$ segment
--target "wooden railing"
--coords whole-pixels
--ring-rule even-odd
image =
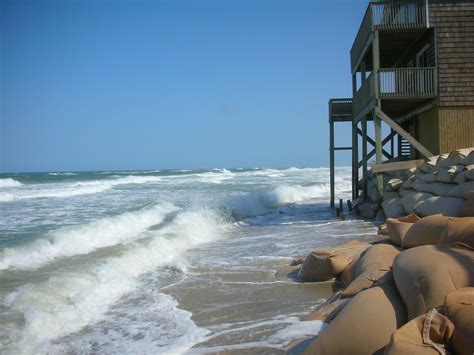
[[[331,99],[330,102],[330,110],[332,118],[351,116],[351,118],[353,113],[352,108],[352,98],[343,98],[341,99]]]
[[[366,78],[366,80],[361,82],[361,86],[353,99],[353,109],[355,116],[360,112],[375,98],[375,94],[373,90],[373,78],[372,73]]]
[[[436,67],[428,67],[426,68],[404,68],[382,69],[379,72],[379,97],[384,98],[397,97],[395,98],[430,97],[436,96],[437,91],[436,76]]]
[[[377,2],[373,2],[369,4],[350,52],[352,69],[354,70],[367,44],[370,34],[375,30],[397,30],[426,27],[427,22],[426,20],[427,12],[425,0],[411,0],[399,1]]]

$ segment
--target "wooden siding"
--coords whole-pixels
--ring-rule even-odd
[[[446,153],[457,149],[469,147],[474,147],[474,107],[447,107],[439,108],[439,117],[440,147],[439,153]]]
[[[440,145],[439,137],[440,139],[439,128],[438,108],[433,109],[419,115],[417,121],[417,137],[420,143],[422,144],[434,154],[439,154],[440,149],[439,145]]]
[[[430,0],[429,14],[430,22],[430,26],[435,28],[437,54],[439,97],[439,102],[440,106],[474,106],[474,2],[466,0]]]

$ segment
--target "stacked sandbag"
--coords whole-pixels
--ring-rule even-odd
[[[409,320],[426,313],[431,309],[443,306],[445,298],[449,293],[458,289],[471,286],[474,279],[474,254],[473,250],[460,244],[448,245],[425,245],[406,250],[397,255],[393,264],[393,276],[398,290],[406,306]]]
[[[455,353],[461,355],[474,353],[474,287],[469,287],[460,289],[447,295],[445,302],[444,314],[450,319],[454,325],[454,332],[451,338],[451,346]]]
[[[298,274],[298,278],[306,282],[310,282],[327,281],[337,276],[355,259],[366,249],[370,246],[370,244],[356,241],[351,241],[349,242],[337,247],[318,250],[311,252],[306,258],[301,267]]]
[[[466,217],[462,218],[447,218],[446,224],[438,244],[446,244],[461,243],[473,249],[474,249],[474,217]]]
[[[417,317],[407,323],[393,333],[389,344],[385,352],[386,355],[401,355],[410,354],[433,355],[445,354],[449,348],[450,341],[453,335],[455,326],[448,318],[441,314],[434,308],[427,313]]]
[[[393,281],[391,269],[394,259],[400,252],[398,248],[392,245],[386,244],[378,244],[370,247],[363,253],[355,263],[355,271],[352,275],[353,279],[348,284],[346,288],[341,293],[342,297],[352,297],[362,291],[372,287],[375,285],[385,283],[390,283]]]
[[[442,214],[446,216],[457,216],[466,215],[464,204],[469,198],[469,194],[474,192],[474,148],[458,149],[448,154],[439,155],[428,158],[418,167],[399,172],[383,173],[384,181],[384,192],[383,201],[381,206],[386,218],[397,218],[406,214],[415,213],[421,216],[427,216],[435,214]],[[376,198],[376,177],[370,173],[368,182],[370,203],[374,203]],[[376,213],[367,212],[368,208],[360,208],[369,216]],[[474,216],[474,212],[467,212],[469,216]]]
[[[340,290],[334,294],[328,299],[324,302],[316,307],[309,315],[302,317],[302,321],[317,320],[323,321],[326,323],[330,323],[345,306],[349,302],[349,298],[342,298]]]
[[[305,350],[303,354],[383,354],[384,349],[390,340],[391,334],[406,322],[406,311],[402,299],[393,285],[385,284],[362,291],[352,298],[332,321],[310,344]]]

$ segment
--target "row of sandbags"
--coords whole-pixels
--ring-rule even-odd
[[[418,167],[406,170],[386,173],[383,174],[384,190],[382,209],[386,217],[398,217],[412,213],[416,213],[421,216],[426,216],[438,213],[451,216],[474,216],[474,201],[470,202],[469,209],[466,205],[466,200],[474,200],[474,148],[465,148],[446,154],[434,156],[427,159]],[[370,171],[368,185],[368,201],[356,201],[359,213],[363,216],[371,218],[375,216],[377,208],[377,193],[375,177]]]
[[[414,353],[437,354],[449,351],[461,354],[473,354],[474,347],[474,218],[449,218],[439,215],[421,218],[413,214],[397,220],[388,218],[386,225],[379,231],[389,236],[371,244],[353,241],[337,247],[312,252],[304,260],[295,260],[291,267],[292,275],[305,282],[330,280],[335,277],[342,286],[341,290],[304,319],[320,319],[329,325],[317,336],[291,349],[290,353],[326,354],[331,353],[358,353],[362,354],[377,353],[400,354]]]

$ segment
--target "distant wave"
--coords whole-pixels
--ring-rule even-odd
[[[290,203],[303,202],[327,196],[329,191],[326,185],[302,186],[298,185],[292,186],[286,185],[282,185],[273,190],[268,192],[264,191],[254,191],[241,195],[236,196],[231,199],[228,204],[233,214],[234,214],[239,218],[245,218],[255,216],[266,213],[283,205]]]
[[[18,187],[24,185],[21,183],[11,178],[3,178],[5,179],[0,179],[0,188],[14,187]]]
[[[0,270],[13,268],[18,269],[34,269],[61,258],[90,253],[98,249],[119,244],[125,244],[140,238],[145,231],[151,226],[161,223],[167,214],[176,210],[175,206],[168,204],[143,209],[133,212],[129,212],[116,216],[106,218],[89,223],[52,231],[47,237],[36,239],[32,242],[25,245],[10,248],[6,248],[0,252]]]
[[[33,352],[41,346],[48,350],[48,342],[75,332],[86,326],[102,320],[109,307],[124,295],[139,287],[139,277],[162,266],[168,265],[181,264],[184,252],[195,246],[215,240],[222,236],[226,225],[222,224],[212,211],[187,211],[178,215],[170,224],[159,230],[149,231],[154,235],[147,245],[137,244],[120,256],[109,258],[81,272],[71,272],[63,271],[43,282],[21,286],[6,296],[3,303],[4,307],[23,314],[25,324],[21,331],[9,334],[10,344],[7,350],[11,352],[21,351],[27,353]]]
[[[27,191],[23,191],[13,194],[13,198],[9,197],[3,200],[0,194],[0,202],[7,202],[18,199],[47,198],[59,198],[72,197],[81,195],[94,194],[102,192],[111,189],[116,186],[131,184],[140,184],[161,182],[161,178],[157,176],[136,176],[130,175],[130,176],[98,180],[71,183],[49,186],[49,184],[44,184],[40,187],[36,189],[32,188],[39,185],[30,185],[30,189]]]
[[[78,175],[77,173],[67,172],[53,172],[49,173],[49,175],[54,176],[74,176]]]

